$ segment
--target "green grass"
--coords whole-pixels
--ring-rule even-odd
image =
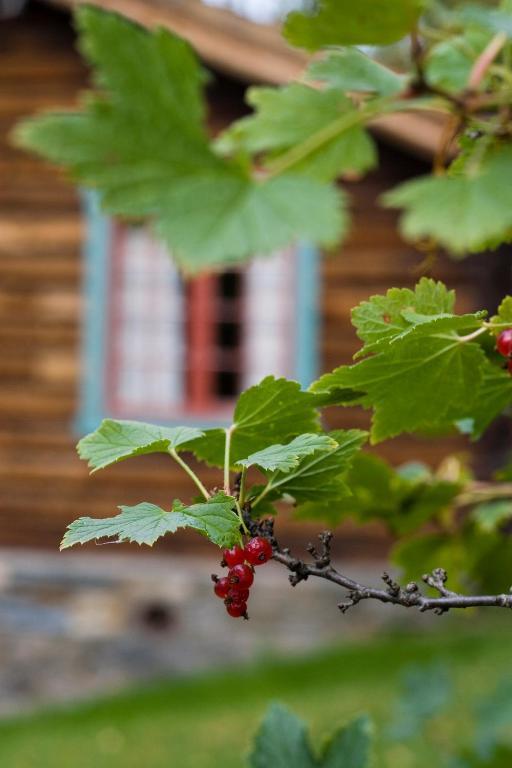
[[[510,667],[512,624],[500,623],[479,633],[472,630],[473,622],[465,621],[462,626],[447,624],[442,633],[419,636],[395,635],[325,652],[308,659],[285,661],[268,660],[247,668],[219,672],[198,678],[168,681],[83,705],[5,721],[0,726],[0,768],[241,768],[252,735],[271,700],[280,700],[310,722],[316,743],[345,721],[362,712],[369,712],[379,724],[387,721],[397,695],[401,673],[407,665],[441,659],[448,664],[455,678],[457,698],[448,715],[436,723],[434,747],[423,746],[421,756],[413,745],[395,745],[383,751],[376,765],[397,768],[433,768],[440,744],[464,743],[470,733],[467,720],[472,704],[481,691],[488,693]]]

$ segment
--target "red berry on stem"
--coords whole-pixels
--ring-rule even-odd
[[[245,554],[244,549],[237,545],[236,545],[229,549],[225,549],[223,552],[223,563],[231,568],[239,564],[243,564],[245,561]]]
[[[512,329],[506,329],[501,332],[498,336],[496,342],[497,349],[500,354],[505,357],[512,357]]]
[[[238,564],[229,570],[228,577],[231,585],[236,585],[240,588],[249,588],[252,584],[254,580],[253,570],[247,564]]]
[[[214,592],[217,597],[224,599],[228,596],[228,594],[232,587],[227,577],[222,577],[215,582],[214,588]]]
[[[246,603],[242,602],[243,603],[232,603],[226,604],[226,608],[227,612],[230,616],[235,618],[242,617],[247,618],[247,607]]]
[[[245,559],[254,566],[262,565],[272,558],[272,546],[268,540],[261,537],[254,537],[245,546]]]
[[[231,587],[231,584],[226,596],[226,600],[235,603],[246,603],[249,598],[249,588],[241,588],[236,585]]]

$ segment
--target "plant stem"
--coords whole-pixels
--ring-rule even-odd
[[[250,533],[244,521],[243,516],[242,510],[240,504],[238,500],[236,500],[235,503],[240,524],[243,530],[246,535],[250,535]]]
[[[239,490],[238,499],[240,507],[244,507],[243,506],[245,502],[245,497],[247,468],[243,466],[240,477]]]
[[[464,336],[459,336],[458,339],[459,342],[468,342],[473,340],[481,335],[487,331],[488,331],[488,326],[486,324],[481,327],[473,332]]]
[[[205,498],[206,499],[210,499],[210,494],[209,493],[199,478],[186,462],[184,461],[174,449],[169,449],[169,454],[189,476]]]
[[[224,431],[226,436],[225,441],[224,468],[224,491],[228,496],[231,495],[230,482],[230,456],[231,440],[233,429],[233,425]]]
[[[468,81],[468,89],[476,90],[482,81],[487,71],[506,43],[507,41],[507,35],[503,32],[498,32],[490,41],[488,45],[476,60],[471,71]]]
[[[473,483],[467,490],[458,495],[454,502],[457,507],[463,507],[468,506],[486,501],[492,501],[492,500],[512,498],[512,483],[489,484],[485,483]]]
[[[384,111],[383,104],[374,102],[371,106],[367,106],[358,111],[352,111],[343,114],[338,118],[310,136],[305,140],[292,148],[274,161],[267,164],[268,173],[267,178],[271,178],[280,175],[309,156],[314,152],[320,149],[327,143],[352,128],[366,122],[376,115]]]

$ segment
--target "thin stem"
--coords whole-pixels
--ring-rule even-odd
[[[246,485],[247,467],[243,467],[240,475],[239,490],[238,499],[240,507],[243,507],[245,500]]]
[[[241,526],[245,535],[250,535],[250,533],[246,525],[244,520],[242,511],[241,506],[238,500],[235,501],[235,502],[237,513],[240,523]]]
[[[308,157],[314,152],[321,149],[324,145],[350,129],[366,122],[374,116],[383,112],[383,104],[374,102],[360,110],[342,114],[339,118],[330,123],[282,155],[274,161],[267,164],[268,173],[267,178],[278,176]]]
[[[464,336],[458,336],[457,339],[460,342],[468,342],[473,340],[481,335],[487,331],[488,331],[488,327],[486,323],[483,326],[471,333]]]
[[[184,461],[174,449],[169,449],[169,454],[179,465],[187,474],[192,480],[206,500],[209,499],[210,495],[208,491],[199,478],[186,462]]]
[[[490,41],[484,50],[476,60],[471,71],[468,81],[468,89],[476,90],[484,78],[487,71],[506,43],[507,41],[507,35],[503,32],[498,32]]]
[[[458,495],[454,502],[457,507],[464,507],[480,503],[484,501],[491,501],[495,499],[503,499],[512,498],[512,483],[487,484],[485,483],[474,483],[465,491]]]
[[[233,425],[224,431],[226,436],[225,441],[224,468],[224,490],[227,496],[231,495],[230,482],[230,456],[231,440],[233,429]]]

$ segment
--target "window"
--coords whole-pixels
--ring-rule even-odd
[[[316,251],[306,246],[285,249],[267,258],[257,259],[245,266],[184,281],[162,244],[155,240],[146,228],[123,224],[100,213],[97,196],[88,193],[84,197],[88,234],[85,252],[85,305],[83,339],[84,372],[78,428],[83,431],[95,428],[102,416],[168,422],[218,424],[225,422],[239,392],[270,374],[298,379],[306,387],[316,374],[316,305],[318,281]]]

